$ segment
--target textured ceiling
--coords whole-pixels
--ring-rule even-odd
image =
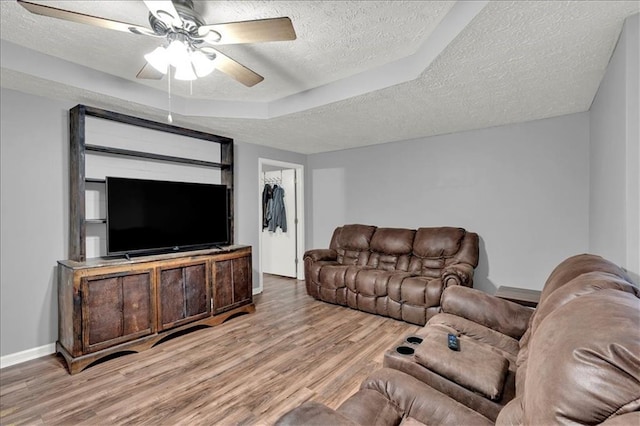
[[[378,89],[352,96],[340,96],[340,82],[350,82],[382,66],[399,75],[403,59],[435,45],[442,37],[443,26],[450,26],[457,6],[454,2],[388,2],[344,1],[328,2],[196,2],[208,23],[282,16],[291,16],[299,38],[295,41],[224,47],[224,52],[265,76],[265,81],[249,90],[219,72],[194,83],[192,97],[187,84],[177,88],[185,103],[191,99],[240,102],[238,107],[272,103],[285,98],[302,98],[323,88],[336,90],[322,104],[270,118],[227,118],[220,112],[197,116],[174,114],[174,123],[235,138],[239,140],[304,153],[321,152],[532,120],[588,110],[610,58],[625,17],[640,11],[639,2],[592,1],[572,2],[491,2],[477,9],[475,17],[463,25],[414,78],[383,84]],[[156,40],[32,15],[12,1],[1,1],[1,39],[76,64],[78,75],[89,67],[130,81],[143,63],[142,54],[155,48]],[[142,102],[126,96],[74,85],[72,79],[54,81],[48,77],[6,65],[3,52],[1,83],[4,87],[162,120],[166,116],[165,103]],[[68,1],[46,3],[75,11],[141,24],[146,23],[146,10],[142,2],[101,2]],[[133,88],[156,92],[161,100],[166,81],[148,87],[135,80]]]

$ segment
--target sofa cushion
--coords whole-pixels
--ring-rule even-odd
[[[370,245],[371,251],[387,254],[397,255],[408,254],[412,252],[415,233],[416,231],[411,229],[395,228],[378,228],[373,235]]]
[[[416,361],[427,368],[452,381],[479,393],[492,400],[499,399],[502,393],[509,366],[509,362],[506,358],[465,336],[460,336],[460,351],[453,351],[447,347],[447,332],[434,327],[429,327],[424,334],[423,342],[415,349]]]
[[[613,416],[621,415],[640,409],[640,334],[638,330],[638,315],[640,311],[640,299],[630,293],[609,289],[605,289],[573,300],[556,309],[545,318],[531,337],[523,398],[523,424],[598,424]]]
[[[321,282],[324,287],[333,289],[345,287],[346,286],[345,282],[348,278],[347,279],[347,274],[349,270],[355,268],[349,265],[326,264],[320,269],[319,274],[319,282]]]
[[[344,225],[337,237],[337,243],[338,247],[347,250],[361,251],[370,249],[370,242],[376,227],[372,226],[356,224],[351,225]]]
[[[461,228],[447,227],[437,227],[435,228],[420,228],[416,231],[413,248],[413,253],[418,256],[424,258],[439,258],[452,256],[459,251],[461,242],[465,234],[465,230]]]
[[[376,269],[361,269],[355,277],[355,287],[353,288],[348,284],[349,287],[355,292],[370,296],[387,296],[389,280],[400,273],[393,271],[387,271]]]
[[[560,263],[551,273],[544,286],[540,297],[539,306],[543,304],[545,299],[557,289],[584,273],[598,271],[610,273],[631,282],[627,274],[620,268],[611,262],[599,256],[590,254],[581,254],[569,258]]]
[[[582,296],[606,289],[615,289],[633,294],[637,297],[640,296],[640,292],[638,288],[616,275],[609,273],[597,271],[585,273],[575,278],[560,288],[555,291],[546,298],[543,304],[539,306],[535,313],[531,328],[533,334],[539,325],[549,314],[565,304],[578,297]]]
[[[530,318],[534,311],[518,304],[489,295],[479,290],[460,286],[453,286],[445,289],[442,294],[441,303],[443,312],[449,313],[460,316],[514,338],[519,339],[525,332]]]
[[[509,360],[515,370],[515,363],[519,348],[519,344],[518,340],[492,329],[462,317],[446,313],[440,313],[432,317],[428,322],[426,326],[439,327],[445,330],[449,333],[466,336],[481,344],[486,345]],[[415,335],[421,336],[420,332]]]
[[[443,286],[440,279],[433,279],[426,277],[419,276],[405,275],[402,281],[391,279],[388,291],[390,298],[397,302],[410,304],[416,306],[431,307],[440,305],[440,296],[442,292]]]

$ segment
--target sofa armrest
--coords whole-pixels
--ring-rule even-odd
[[[307,402],[302,405],[286,413],[275,422],[275,426],[282,426],[315,425],[319,426],[330,425],[337,425],[354,426],[359,424],[340,413],[322,404],[315,402]]]
[[[442,270],[441,277],[442,282],[445,288],[454,285],[459,285],[468,287],[472,287],[473,283],[473,278],[474,268],[472,265],[465,263],[458,263],[447,266]]]
[[[337,260],[337,251],[330,249],[314,249],[306,251],[304,255],[303,260],[309,258],[313,261],[333,261]]]
[[[459,316],[492,329],[519,340],[526,331],[531,316],[534,310],[509,301],[492,296],[476,289],[458,286],[453,286],[445,289],[441,299],[441,306],[443,312]]]
[[[494,423],[477,412],[446,395],[438,391],[416,378],[400,371],[388,368],[383,368],[374,372],[362,383],[360,392],[366,389],[375,390],[398,407],[404,418],[410,417],[428,425],[444,424],[459,425],[474,425],[478,426],[493,425]]]

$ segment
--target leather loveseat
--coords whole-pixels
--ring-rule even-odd
[[[373,226],[355,224],[339,227],[334,231],[329,249],[308,250],[304,256],[306,289],[309,295],[320,300],[421,325],[440,310],[440,298],[444,288],[455,285],[472,287],[474,270],[478,262],[478,235],[460,228],[446,227],[420,228],[416,230],[400,228],[380,228]]]
[[[413,347],[414,353],[406,356],[408,362],[394,364],[375,372],[362,383],[360,390],[335,410],[311,401],[284,415],[276,424],[415,425],[423,424],[518,425],[588,424],[622,425],[640,424],[640,291],[620,268],[598,256],[580,255],[565,260],[552,272],[543,289],[538,307],[534,311],[488,295],[480,296],[476,290],[459,287],[446,288],[443,295],[443,313],[434,316],[415,338],[421,336],[421,343],[403,343]],[[446,345],[446,335],[455,332],[460,338],[460,352],[449,351]]]

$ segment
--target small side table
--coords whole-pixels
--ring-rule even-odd
[[[524,306],[531,307],[536,307],[539,301],[540,296],[541,292],[536,290],[525,289],[505,286],[501,286],[496,290],[495,296],[500,298],[514,302]]]

